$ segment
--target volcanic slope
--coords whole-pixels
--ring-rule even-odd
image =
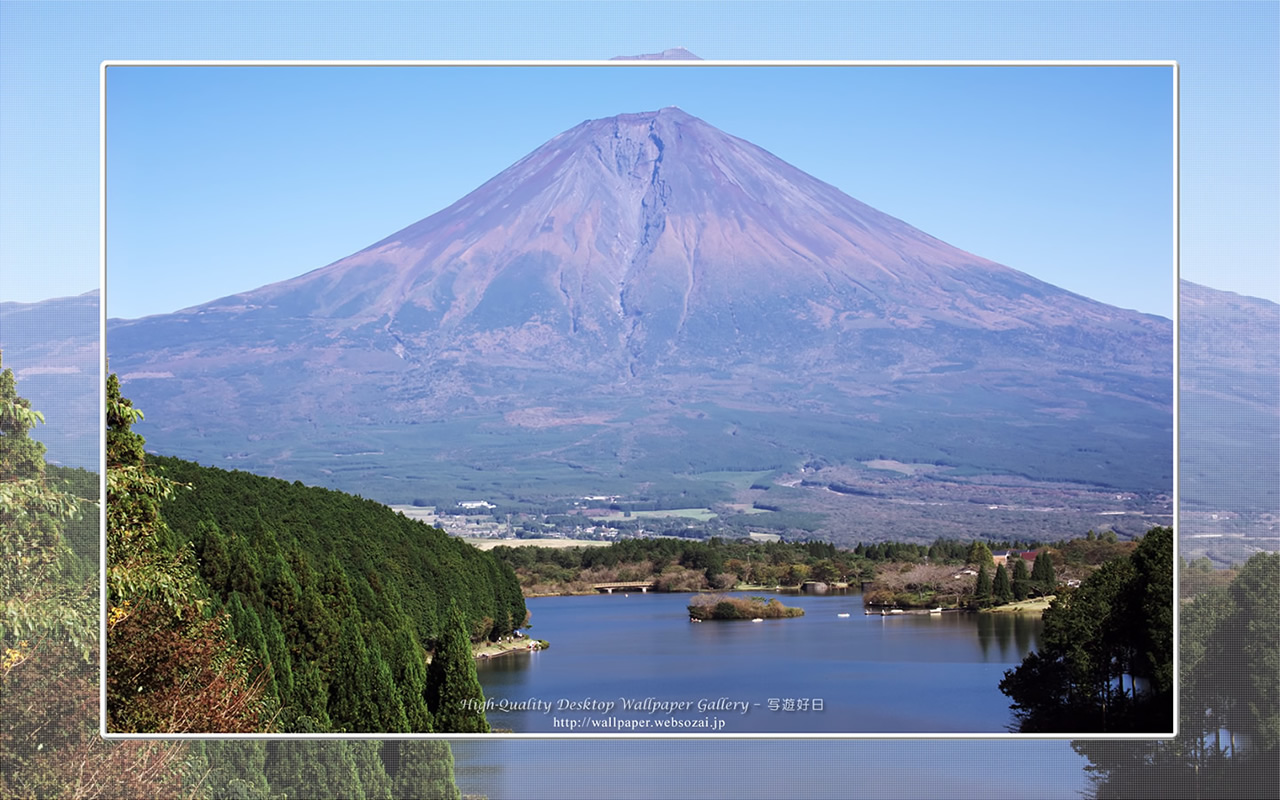
[[[1162,318],[1114,308],[949,246],[675,107],[584,122],[552,139],[451,206],[339,261],[295,278],[167,315],[108,322],[108,353],[129,394],[148,415],[147,438],[160,452],[399,500],[481,495],[522,500],[577,494],[690,492],[688,477],[712,471],[770,471],[887,459],[952,467],[956,474],[1008,474],[1142,491],[1169,491],[1172,473],[1172,322]]]

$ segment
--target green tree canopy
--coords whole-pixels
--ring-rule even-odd
[[[1055,591],[1057,584],[1056,574],[1051,556],[1046,550],[1037,555],[1032,568],[1030,578],[1030,583],[1032,590],[1042,596],[1051,594]]]
[[[993,600],[997,604],[1004,604],[1013,601],[1013,593],[1007,570],[1003,564],[996,566],[995,576],[993,580],[992,593]]]
[[[1044,614],[1044,629],[1039,650],[1028,656],[1018,668],[1006,672],[999,688],[1013,700],[1012,706],[1024,732],[1165,732],[1173,728],[1171,687],[1164,678],[1172,673],[1172,534],[1168,528],[1153,528],[1131,558],[1123,556],[1105,563],[1076,589],[1059,593]],[[1041,553],[1031,574],[1053,568],[1046,553]],[[1147,689],[1139,689],[1138,679],[1146,680]]]
[[[986,564],[981,564],[975,581],[974,600],[975,604],[981,607],[988,605],[991,600],[992,588],[992,581]]]
[[[986,543],[982,541],[974,541],[970,546],[965,560],[967,564],[978,566],[985,566],[989,567],[994,566],[994,560],[990,549]]]
[[[1031,590],[1030,575],[1025,560],[1020,557],[1015,560],[1012,573],[1011,588],[1014,599],[1020,601],[1025,599],[1030,596]]]
[[[466,623],[456,605],[451,600],[442,637],[438,643],[427,672],[427,689],[428,705],[436,732],[446,733],[486,733],[491,730],[484,714],[484,696],[476,671],[470,638],[467,633]]]

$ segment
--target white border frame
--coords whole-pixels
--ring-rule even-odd
[[[1179,62],[1172,60],[959,60],[885,61],[839,60],[390,60],[104,60],[99,67],[99,180],[100,384],[100,561],[99,734],[107,740],[272,739],[401,740],[405,739],[502,741],[516,740],[722,740],[745,739],[770,740],[967,740],[971,739],[1018,740],[1166,740],[1178,735],[1180,706],[1178,556],[1179,529],[1180,339],[1180,85]],[[106,274],[106,108],[108,67],[601,67],[622,68],[816,67],[1171,67],[1172,111],[1173,353],[1173,474],[1172,501],[1174,562],[1173,587],[1173,644],[1174,654],[1173,731],[1167,734],[913,733],[494,733],[487,734],[409,733],[369,734],[365,733],[151,734],[109,732],[106,728],[106,517],[107,497],[105,388],[107,377],[106,322],[107,297]]]

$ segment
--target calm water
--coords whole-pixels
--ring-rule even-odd
[[[1007,698],[996,688],[1003,674],[1036,646],[1042,624],[1037,617],[968,614],[864,616],[860,594],[782,597],[784,604],[804,607],[805,617],[779,620],[689,623],[686,608],[690,594],[629,594],[529,599],[534,636],[551,641],[550,650],[492,658],[477,664],[487,699],[513,707],[488,710],[491,726],[523,733],[615,733],[648,722],[632,731],[650,733],[1004,733],[1012,720]],[[658,727],[664,721],[683,722],[687,727]],[[685,709],[668,711],[661,704],[685,704]],[[627,710],[627,700],[642,707]]]

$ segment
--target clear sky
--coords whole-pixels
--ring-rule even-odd
[[[128,317],[171,311],[322,267],[448,205],[559,132],[588,119],[675,105],[952,244],[1087,296],[1171,317],[1173,289],[1173,68],[1167,67],[682,67],[633,64],[608,67],[109,67],[107,75],[107,282],[109,315]]]
[[[749,4],[668,4],[659,15],[643,4],[484,4],[66,3],[3,3],[0,13],[0,299],[30,301],[86,291],[98,285],[98,63],[105,58],[435,59],[440,58],[600,58],[682,45],[706,58],[1011,59],[1177,59],[1182,67],[1181,123],[1182,277],[1212,286],[1280,301],[1280,7],[1270,3],[1125,2]],[[743,95],[677,103],[730,132],[748,138],[864,200],[945,240],[1064,286],[1111,302],[1168,314],[1161,286],[1134,286],[1130,274],[1150,252],[1139,242],[1121,267],[1083,257],[1090,239],[1113,242],[1129,212],[1112,204],[1109,223],[1081,232],[1036,216],[1053,204],[1019,202],[986,183],[1004,177],[1015,190],[1035,181],[1014,175],[973,175],[984,162],[918,152],[912,182],[881,179],[903,166],[877,151],[874,159],[786,131],[799,118],[766,109],[741,123],[728,112],[757,106],[748,90]],[[200,261],[200,253],[231,252],[258,260],[250,281],[188,295],[141,304],[144,292],[130,290],[112,301],[112,313],[135,315],[205,300],[326,264],[448,203],[576,119],[619,112],[611,103],[573,108],[555,93],[516,99],[556,118],[508,116],[483,139],[489,164],[453,155],[401,164],[383,181],[373,171],[347,178],[365,196],[355,209],[333,187],[310,191],[340,210],[325,225],[315,216],[308,242],[254,243],[237,252],[235,240],[266,224],[254,218],[232,230],[220,216],[170,269],[207,270],[233,278],[241,258]],[[388,138],[403,145],[411,132],[394,124],[430,113],[438,119],[420,128],[423,139],[460,125],[436,98],[408,96],[367,120],[397,130]],[[921,130],[850,126],[863,146],[888,138],[895,154]],[[328,150],[323,131],[299,146],[301,152],[338,155],[350,171],[361,162],[350,149]],[[247,188],[230,205],[251,208],[263,191],[279,206],[284,186]],[[815,111],[854,120],[858,105],[822,100]],[[186,192],[169,197],[170,217],[199,196]],[[150,257],[164,256],[164,233],[153,229]],[[480,115],[484,97],[455,97]],[[1090,195],[1103,208],[1115,201],[1104,190]],[[943,120],[953,138],[970,133]],[[143,243],[135,240],[133,259],[143,259]],[[170,275],[151,283],[182,285]],[[278,159],[283,175],[297,163]],[[355,130],[360,118],[340,122]]]

